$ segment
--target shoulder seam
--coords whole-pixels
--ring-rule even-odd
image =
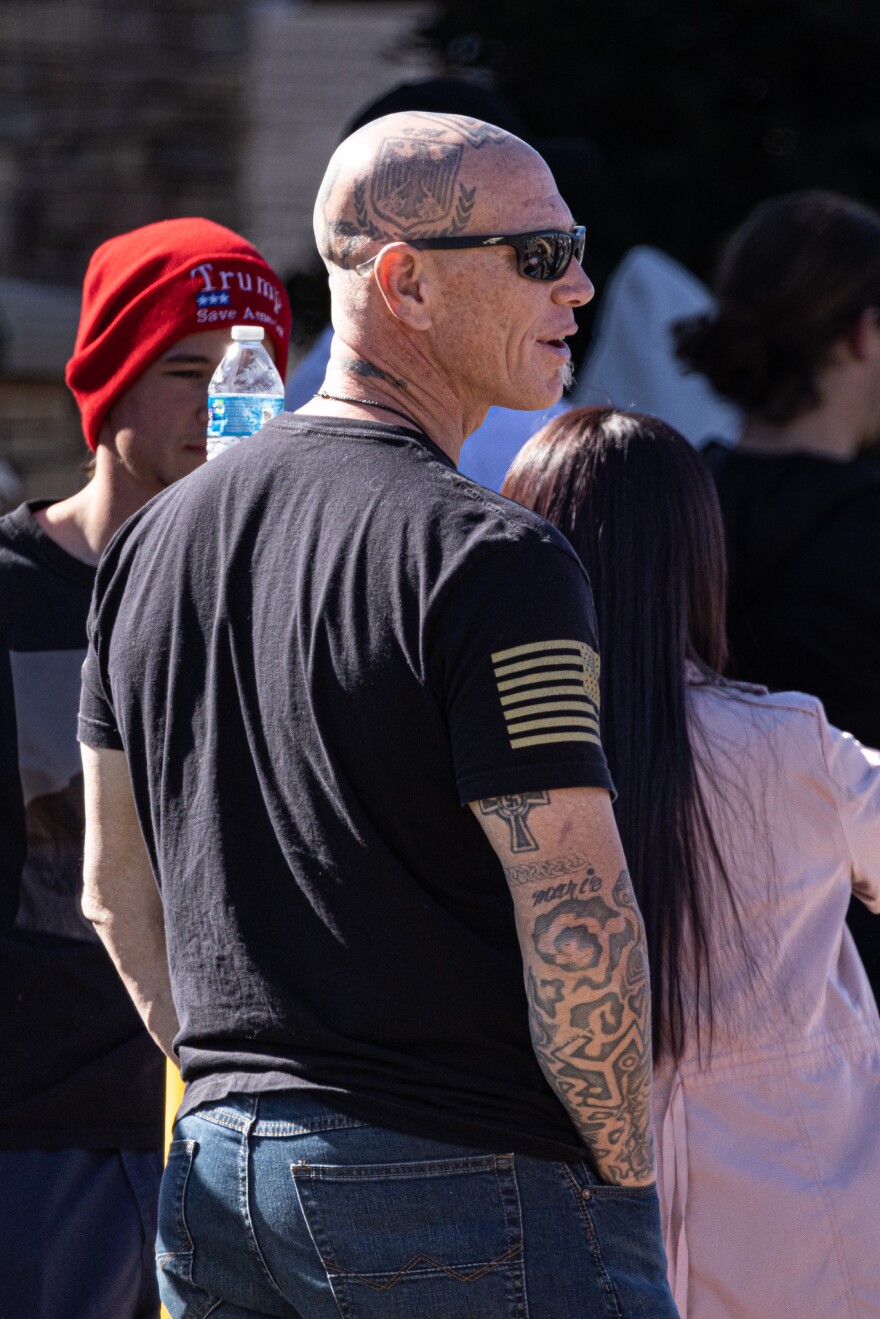
[[[444,480],[454,483],[468,500],[477,504],[489,514],[497,516],[506,527],[521,531],[525,535],[535,536],[549,544],[554,543],[550,537],[543,535],[539,529],[528,525],[526,522],[518,523],[505,506],[509,505],[511,509],[518,509],[526,514],[532,512],[517,505],[496,492],[492,492],[501,503],[486,498],[488,491],[477,482],[466,476],[456,467],[450,468],[438,463],[442,470]],[[436,462],[428,450],[420,448],[420,458]]]
[[[808,694],[795,691],[787,692],[753,692],[737,687],[726,687],[704,684],[693,686],[691,690],[709,692],[728,700],[739,701],[749,704],[756,704],[766,708],[788,711],[796,711],[818,719],[821,705],[819,699]],[[784,701],[778,698],[790,696],[798,699],[794,701]]]
[[[482,547],[471,560],[456,571],[444,585],[432,602],[428,611],[428,617],[438,608],[452,587],[458,584],[478,567],[497,554],[506,551],[518,551],[525,548],[545,547],[561,555],[578,570],[586,587],[591,589],[587,573],[574,551],[556,543],[552,539],[540,537],[537,533],[514,541]]]

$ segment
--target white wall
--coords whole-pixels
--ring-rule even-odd
[[[246,123],[240,186],[243,230],[283,275],[310,263],[314,253],[311,219],[315,197],[327,163],[346,122],[368,102],[401,81],[430,76],[433,71],[424,58],[402,50],[403,41],[432,10],[431,4],[285,3],[281,0],[264,0],[252,10],[249,67],[243,107]]]

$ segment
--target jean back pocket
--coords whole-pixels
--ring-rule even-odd
[[[488,1155],[404,1163],[336,1166],[297,1163],[291,1169],[301,1206],[343,1319],[527,1319],[521,1218],[513,1155]]]

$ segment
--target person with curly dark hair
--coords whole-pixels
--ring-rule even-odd
[[[743,679],[815,693],[824,701],[831,720],[873,746],[880,745],[880,464],[870,450],[880,437],[880,214],[851,199],[824,191],[806,191],[770,199],[755,209],[724,247],[716,280],[717,310],[678,325],[678,353],[684,365],[706,377],[719,394],[743,407],[747,422],[735,448],[710,443],[705,450],[717,487],[725,522],[730,569],[728,624],[732,673]],[[849,918],[876,994],[880,994],[880,938],[856,907]]]

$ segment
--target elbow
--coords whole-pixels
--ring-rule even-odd
[[[82,912],[85,919],[93,925],[99,933],[102,927],[106,926],[109,920],[109,912],[102,899],[100,886],[95,877],[85,873],[84,878],[81,902]]]

